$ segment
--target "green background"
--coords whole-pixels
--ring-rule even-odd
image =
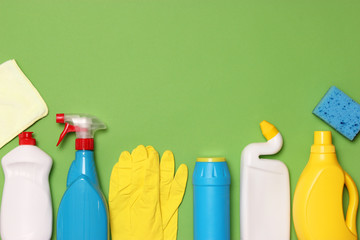
[[[68,136],[59,148],[54,147],[64,126],[55,122],[55,113],[89,113],[97,116],[107,124],[108,130],[96,133],[96,162],[102,189],[107,199],[111,170],[123,150],[131,150],[140,144],[152,145],[161,153],[167,149],[174,151],[177,166],[185,162],[189,168],[189,179],[184,199],[179,211],[179,240],[192,239],[193,228],[192,193],[192,174],[196,158],[202,156],[223,156],[227,158],[232,178],[231,195],[231,239],[239,239],[239,181],[240,155],[243,148],[250,143],[264,140],[258,125],[263,118],[277,126],[284,138],[284,146],[281,152],[274,157],[285,162],[290,172],[292,196],[301,172],[308,160],[314,130],[332,130],[327,125],[312,114],[312,110],[330,86],[335,85],[360,103],[360,2],[355,0],[343,1],[328,0],[310,1],[261,0],[257,1],[227,0],[117,0],[99,1],[0,0],[0,62],[14,58],[45,100],[49,108],[49,115],[28,129],[35,132],[39,147],[52,156],[54,161],[50,181],[55,216],[65,188],[67,172],[74,157],[74,146],[75,136]],[[360,187],[360,148],[359,137],[352,143],[337,132],[332,132],[340,163]],[[0,150],[0,158],[18,145],[16,139]],[[0,172],[0,189],[2,193],[4,175]],[[291,239],[297,239],[292,224],[291,229]]]

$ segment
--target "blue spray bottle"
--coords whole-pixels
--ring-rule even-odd
[[[106,128],[105,124],[95,117],[89,115],[67,114],[56,114],[56,123],[65,123],[65,127],[57,144],[58,146],[68,132],[76,132],[76,156],[69,170],[67,178],[67,189],[62,198],[59,208],[57,218],[57,240],[109,240],[109,229],[108,210],[106,202],[99,185],[94,160],[94,134],[96,130],[102,129]]]

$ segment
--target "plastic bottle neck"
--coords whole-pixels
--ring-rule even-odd
[[[96,172],[94,158],[94,152],[90,150],[77,150],[76,153],[75,160],[72,165],[68,175],[68,187],[75,180],[80,176],[83,175],[87,176],[91,181],[93,184],[98,185],[97,173]]]
[[[337,157],[335,152],[327,153],[321,153],[311,152],[309,161],[310,163],[325,164],[338,164],[338,162]]]
[[[94,159],[94,151],[90,150],[77,150],[76,152],[76,156],[75,160],[80,160],[80,159],[84,161],[88,161],[89,160],[93,161]]]

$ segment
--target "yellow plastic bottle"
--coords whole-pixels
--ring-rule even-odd
[[[293,219],[297,236],[299,240],[357,240],[356,220],[359,198],[357,189],[355,184],[351,177],[342,169],[337,160],[335,148],[332,144],[331,131],[316,131],[314,134],[314,144],[311,148],[311,152],[309,161],[302,173],[296,187],[293,203]],[[344,184],[347,188],[349,193],[349,203],[345,221],[343,210],[343,196]]]

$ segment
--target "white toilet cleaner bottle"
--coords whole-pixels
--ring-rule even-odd
[[[278,160],[260,158],[261,155],[272,155],[280,151],[283,144],[283,140],[281,135],[277,129],[270,123],[264,121],[260,123],[262,132],[267,141],[263,143],[253,143],[246,146],[241,155],[240,190],[240,240],[290,240],[290,189],[288,169],[284,163]]]
[[[32,136],[32,132],[24,132],[19,135],[19,146],[14,149],[4,156],[1,161],[5,177],[5,181],[2,198],[0,218],[1,236],[2,240],[50,240],[52,233],[52,204],[48,178],[52,165],[52,158],[36,146],[36,141]]]

